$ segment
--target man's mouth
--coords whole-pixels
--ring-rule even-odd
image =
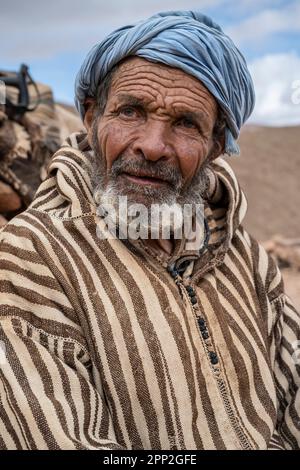
[[[131,182],[142,185],[147,185],[156,186],[167,185],[171,184],[168,181],[161,178],[151,176],[151,175],[144,173],[135,174],[131,174],[124,171],[121,175]]]

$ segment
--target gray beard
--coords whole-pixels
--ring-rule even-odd
[[[174,232],[179,220],[178,211],[182,213],[184,205],[188,204],[194,207],[199,204],[203,205],[209,188],[208,165],[204,163],[187,187],[184,187],[183,179],[178,169],[167,167],[164,162],[153,162],[140,158],[138,162],[134,162],[122,154],[114,162],[110,171],[107,173],[106,160],[100,149],[97,134],[97,120],[95,120],[92,131],[92,152],[90,164],[90,174],[94,200],[97,207],[97,214],[101,213],[104,207],[112,206],[117,214],[119,214],[119,196],[126,196],[129,211],[130,206],[141,202],[149,209],[154,204],[167,206],[174,216],[171,222],[168,222],[170,233]],[[118,177],[123,171],[130,172],[130,170],[137,171],[141,169],[154,177],[163,178],[171,183],[165,187],[157,189],[128,182],[124,185],[120,184]],[[159,219],[159,226],[153,227],[153,232],[160,232],[167,227],[161,225],[166,222]]]

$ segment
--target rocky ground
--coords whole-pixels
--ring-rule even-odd
[[[299,213],[300,201],[300,127],[273,128],[253,126],[245,126],[240,138],[241,157],[230,157],[229,162],[235,170],[242,188],[246,195],[248,202],[248,210],[245,222],[246,228],[258,239],[263,241],[278,235],[288,238],[295,238],[300,237],[300,217]]]

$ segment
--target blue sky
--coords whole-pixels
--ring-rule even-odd
[[[0,67],[6,69],[17,69],[21,62],[29,63],[33,77],[52,86],[56,100],[72,103],[74,79],[83,59],[90,48],[112,30],[122,25],[131,23],[162,10],[183,9],[197,9],[211,16],[235,42],[246,58],[255,83],[257,102],[251,121],[271,125],[285,125],[300,124],[300,105],[292,101],[294,87],[300,85],[300,0],[170,0],[58,0],[46,1],[30,0],[24,1],[18,0],[0,1],[1,14],[0,26],[2,41]]]

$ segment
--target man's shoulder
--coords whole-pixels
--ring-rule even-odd
[[[66,271],[63,256],[63,247],[59,248],[58,241],[52,236],[48,227],[44,220],[44,214],[27,209],[8,222],[1,230],[0,235],[0,328],[3,328],[4,324],[15,331],[22,331],[22,335],[26,330],[41,332],[52,337],[71,338],[83,344],[84,340],[79,326],[79,322],[74,307],[77,300],[76,293],[72,286]]]
[[[56,227],[51,217],[47,214],[33,209],[29,207],[24,211],[13,218],[0,230],[0,262],[5,272],[19,272],[24,271],[23,275],[27,278],[27,276],[45,276],[53,278],[59,277],[59,273],[62,269],[60,261],[58,249],[59,235],[61,232],[60,222]]]
[[[5,225],[0,230],[0,250],[5,243],[16,244],[29,248],[30,246],[33,251],[35,246],[33,244],[35,239],[40,239],[40,235],[39,230],[45,230],[47,223],[46,219],[48,218],[47,214],[33,210],[28,208],[13,218]]]

